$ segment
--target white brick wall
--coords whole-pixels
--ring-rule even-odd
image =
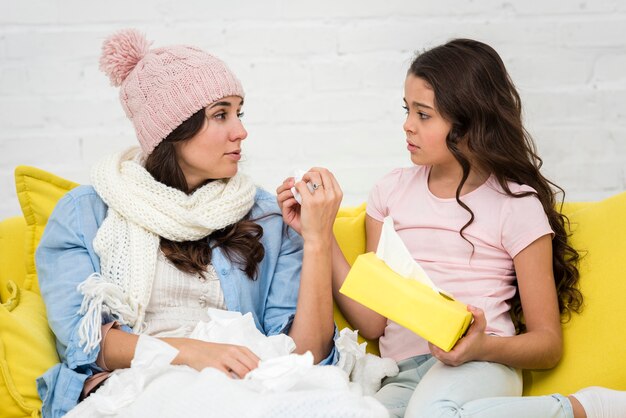
[[[437,1],[283,0],[221,2],[201,0],[149,0],[90,2],[75,0],[0,0],[0,218],[20,213],[13,184],[13,169],[20,164],[37,166],[79,182],[88,182],[89,167],[103,154],[134,144],[133,132],[119,104],[116,91],[96,66],[102,39],[116,29],[132,26],[143,30],[156,46],[178,43],[194,44],[222,57],[240,77],[247,92],[245,121],[249,132],[243,169],[271,191],[294,168],[307,168],[313,165],[328,166],[337,174],[346,194],[344,205],[363,202],[371,185],[391,168],[410,164],[403,143],[401,98],[404,74],[415,50],[433,46],[455,37],[473,37],[490,43],[501,53],[523,98],[527,126],[537,142],[547,175],[566,189],[568,200],[596,200],[626,190],[626,2],[620,0]]]

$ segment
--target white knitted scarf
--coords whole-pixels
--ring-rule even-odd
[[[190,195],[156,181],[144,168],[144,157],[137,147],[127,151],[109,156],[94,166],[91,175],[94,188],[108,207],[107,215],[97,233],[93,243],[95,252],[100,258],[101,273],[91,275],[77,288],[84,296],[79,314],[83,315],[79,329],[80,344],[87,353],[100,344],[102,315],[106,313],[115,317],[118,321],[131,327],[138,333],[142,329],[146,307],[149,302],[161,236],[176,242],[199,240],[218,230],[233,224],[242,219],[253,206],[256,189],[251,180],[240,173],[230,179],[213,181],[203,186]]]

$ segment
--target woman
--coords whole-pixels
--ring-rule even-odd
[[[297,353],[312,351],[316,363],[329,364],[336,362],[331,284],[332,225],[343,194],[333,176],[326,170],[311,171],[296,186],[302,197],[302,236],[287,231],[274,196],[254,186],[250,179],[237,171],[247,133],[241,122],[244,93],[239,81],[222,61],[194,47],[179,46],[151,49],[142,34],[125,29],[104,41],[100,67],[120,89],[121,104],[133,124],[141,147],[105,158],[92,171],[93,186],[80,186],[61,199],[51,216],[36,254],[41,291],[47,307],[49,323],[55,334],[61,362],[37,380],[45,417],[63,416],[107,378],[112,370],[130,367],[140,333],[158,337],[178,350],[174,364],[184,364],[200,370],[210,366],[241,378],[258,365],[259,358],[246,347],[205,342],[188,338],[195,323],[207,319],[207,307],[251,313],[258,329],[265,335],[287,334],[294,340]],[[315,183],[311,193],[305,182]]]

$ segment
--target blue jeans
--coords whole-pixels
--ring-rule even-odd
[[[429,355],[421,355],[404,360],[398,363],[400,371],[397,376],[385,379],[382,387],[374,397],[386,406],[392,417],[423,418],[447,417],[514,418],[573,418],[573,412],[570,402],[566,397],[557,394],[548,396],[522,397],[522,377],[521,372],[513,368],[497,363],[474,361],[455,367],[446,366]]]

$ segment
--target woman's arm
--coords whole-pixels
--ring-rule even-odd
[[[234,373],[241,378],[258,366],[259,358],[246,347],[227,344],[211,343],[188,338],[159,338],[179,350],[179,354],[174,360],[172,364],[187,365],[197,370],[201,370],[207,367],[212,367],[222,371],[227,374]],[[102,348],[104,361],[108,369],[112,370],[129,367],[134,356],[139,336],[116,329],[111,329],[107,335]]]
[[[304,249],[298,297],[295,316],[289,334],[296,343],[296,352],[301,353],[309,350],[313,353],[316,363],[327,357],[333,345],[334,324],[331,286],[332,278],[332,227],[343,196],[342,190],[333,175],[328,170],[321,168],[314,168],[303,176],[303,180],[295,185],[302,198],[302,204],[300,208],[300,232],[304,241]],[[311,194],[305,183],[310,181],[321,186]]]
[[[62,361],[72,369],[94,363],[100,348],[85,351],[80,343],[78,328],[83,315],[78,314],[84,297],[77,289],[78,285],[94,273],[98,272],[97,258],[91,245],[99,222],[105,215],[107,209],[92,189],[81,186],[60,199],[49,219],[36,252],[36,262],[41,294],[46,305],[48,322],[57,339],[57,348]]]
[[[312,351],[316,363],[327,357],[333,346],[334,324],[332,298],[332,228],[343,195],[340,187],[333,175],[328,170],[321,168],[313,168],[295,186],[302,197],[302,204],[298,204],[289,189],[295,184],[291,178],[277,189],[278,199],[285,222],[298,232],[304,240],[304,246],[299,290],[297,300],[295,316],[288,333],[296,342],[296,352]],[[307,182],[318,184],[319,188],[311,193],[306,185]]]
[[[557,296],[553,274],[551,235],[544,235],[533,242],[515,256],[514,263],[527,331],[519,335],[508,337],[491,336],[484,333],[486,322],[483,312],[477,308],[470,309],[474,315],[474,321],[467,335],[461,339],[449,354],[431,344],[431,352],[444,363],[455,366],[473,360],[491,361],[523,369],[542,369],[554,367],[560,359],[562,352],[562,335]]]
[[[332,273],[333,279],[332,283],[333,297],[342,312],[350,324],[364,337],[370,339],[376,339],[382,335],[386,326],[386,318],[348,297],[340,293],[339,291],[350,269],[350,266],[342,252],[335,238],[333,236],[332,261]],[[382,223],[367,215],[365,223],[366,229],[366,252],[376,251],[382,228]]]
[[[360,332],[366,338],[377,338],[383,334],[386,323],[386,318],[345,296],[339,293],[339,289],[343,283],[350,269],[350,266],[344,256],[331,230],[330,242],[326,244],[330,250],[332,282],[330,289],[332,289],[332,296],[352,326]],[[302,235],[302,209],[293,196],[290,188],[294,186],[294,178],[288,178],[277,188],[278,202],[281,208],[286,223]],[[378,244],[382,227],[382,223],[366,216],[367,251],[375,251]],[[301,193],[307,193],[306,187],[302,185],[297,189]],[[332,306],[330,314],[332,315]]]

